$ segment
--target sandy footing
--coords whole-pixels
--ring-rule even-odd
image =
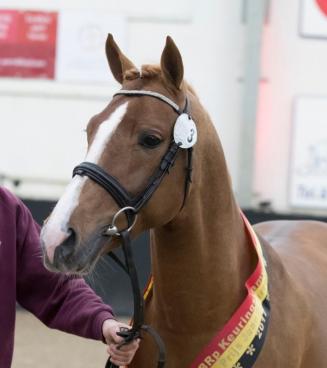
[[[54,330],[49,329],[45,326],[31,314],[27,312],[19,310],[17,313],[15,345],[14,359],[12,368],[67,368],[104,368],[107,357],[106,347],[103,343],[78,337]]]

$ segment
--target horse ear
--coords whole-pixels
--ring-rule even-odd
[[[183,80],[184,70],[182,58],[180,53],[172,38],[168,35],[166,39],[166,44],[161,56],[161,69],[165,80],[171,84],[178,89],[180,89]]]
[[[108,34],[106,42],[106,53],[109,66],[114,77],[120,84],[122,84],[125,71],[135,68],[134,64],[123,54],[118,46],[114,40],[112,34]]]

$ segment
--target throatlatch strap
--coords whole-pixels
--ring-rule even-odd
[[[185,179],[184,190],[184,195],[183,202],[181,208],[182,210],[184,206],[185,205],[188,194],[189,189],[190,185],[192,182],[193,161],[193,147],[187,149],[187,163]]]
[[[165,175],[165,174],[169,173],[170,168],[174,165],[179,148],[179,146],[174,142],[172,142],[168,150],[165,155],[162,159],[159,167],[155,173],[151,178],[149,183],[141,195],[133,201],[132,205],[137,212],[147,203],[162,181]]]

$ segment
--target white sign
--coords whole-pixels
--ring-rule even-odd
[[[126,19],[124,16],[114,15],[105,11],[102,12],[90,10],[86,11],[72,10],[62,10],[59,15],[58,24],[57,52],[56,59],[56,80],[67,82],[75,82],[106,83],[113,78],[109,69],[105,51],[105,43],[108,33],[112,33],[123,51],[126,51]]]
[[[327,38],[327,0],[302,0],[301,16],[300,25],[300,30],[302,35],[307,37],[322,38]]]
[[[295,105],[293,123],[291,167],[290,186],[290,201],[291,205],[296,207],[327,208],[327,98],[301,97],[296,100]]]

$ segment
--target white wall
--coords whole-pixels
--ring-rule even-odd
[[[327,75],[326,71],[327,59],[327,39],[304,38],[300,34],[300,12],[305,0],[272,0],[270,10],[269,21],[264,30],[263,39],[262,66],[262,81],[261,81],[257,128],[256,165],[255,185],[254,189],[257,201],[264,200],[270,200],[275,210],[287,212],[303,211],[302,207],[296,208],[290,206],[289,190],[290,159],[291,155],[293,134],[293,103],[300,96],[307,95],[321,97],[327,96]],[[314,208],[304,210],[308,212],[315,213],[322,212]],[[322,17],[322,21],[326,23],[327,30],[327,17]],[[309,0],[314,4],[316,0]]]
[[[60,0],[56,1],[44,0],[0,0],[0,8],[42,10],[85,9],[89,11],[108,11],[125,16],[127,21],[125,52],[136,64],[154,62],[158,62],[164,44],[165,36],[169,34],[173,37],[180,49],[184,59],[186,77],[196,89],[203,103],[209,111],[218,130],[226,152],[232,177],[236,179],[238,171],[238,128],[241,120],[243,87],[241,81],[243,77],[244,26],[241,21],[243,1],[206,0],[199,2],[195,0],[138,1],[126,0],[120,2],[104,0],[83,1],[79,0]],[[57,198],[70,177],[72,168],[83,159],[86,145],[83,131],[90,116],[100,111],[107,103],[118,86],[108,77],[107,82],[102,84],[62,83],[44,80],[0,79],[0,104],[1,108],[0,131],[0,174],[25,179],[20,187],[13,189],[21,196],[33,198]],[[108,24],[108,32],[112,31]]]

